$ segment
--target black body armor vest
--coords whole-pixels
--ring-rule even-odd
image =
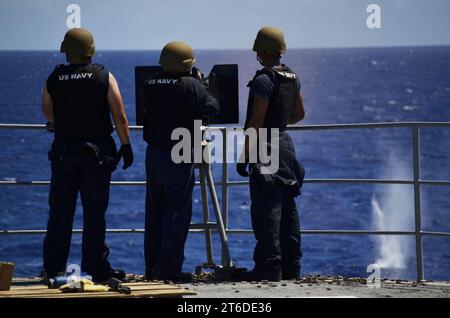
[[[264,69],[257,71],[254,77],[247,86],[251,87],[253,81],[260,75],[267,74],[274,85],[274,89],[271,96],[269,106],[265,118],[263,128],[277,128],[281,131],[284,131],[287,125],[294,106],[298,91],[298,87],[296,82],[297,76],[292,70],[283,64],[281,69],[277,70],[271,69]],[[252,115],[254,100],[254,95],[250,94],[248,99],[247,114],[245,128],[248,128],[248,123]]]
[[[156,76],[145,81],[144,88],[144,140],[149,144],[165,149],[170,149],[179,141],[171,141],[171,135],[173,130],[180,127],[190,129],[193,124],[192,122],[194,117],[193,111],[188,107],[185,95],[185,91],[183,81],[184,77],[177,76],[162,72]]]
[[[111,121],[109,107],[107,101],[107,96],[109,80],[109,73],[102,65],[89,63],[81,65],[58,65],[49,77],[47,81],[47,89],[52,99],[55,119],[55,139],[61,140],[72,139],[84,139],[103,138],[111,135],[113,128]]]

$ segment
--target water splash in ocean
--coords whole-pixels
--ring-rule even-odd
[[[413,213],[414,213],[411,187],[402,185],[387,185],[382,188],[383,191],[380,197],[374,195],[371,200],[372,212],[372,223],[376,230],[385,231],[394,231],[411,230],[413,226]],[[411,241],[409,237],[397,235],[382,235],[375,238],[377,245],[377,257],[376,262],[381,268],[390,269],[405,269],[407,265],[407,261],[411,254]],[[387,169],[385,176],[386,178],[401,179],[410,179],[407,168],[403,165],[397,164],[402,161],[398,157],[391,155],[388,160]]]
[[[376,263],[382,268],[404,269],[406,265],[405,266],[405,261],[407,248],[401,244],[401,237],[397,236],[379,236],[377,239],[379,254]],[[381,208],[376,197],[374,196],[371,201],[372,209],[372,213],[373,221],[375,225],[377,230],[388,230],[391,224],[391,218],[386,216],[384,212]]]

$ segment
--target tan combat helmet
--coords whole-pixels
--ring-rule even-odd
[[[264,52],[271,53],[276,53],[281,54],[286,53],[286,45],[283,32],[279,28],[267,26],[260,29],[254,42],[253,51],[260,53]]]
[[[174,72],[178,72],[182,73],[189,72],[191,68],[195,63],[196,61],[192,47],[187,44],[183,42],[177,41],[166,44],[162,50],[160,57],[159,64],[161,64],[165,70]]]
[[[93,37],[90,31],[86,29],[80,28],[73,28],[66,32],[63,42],[61,43],[61,47],[60,52],[65,53],[69,56],[78,56],[82,57],[87,58],[94,56],[95,52],[95,46]]]

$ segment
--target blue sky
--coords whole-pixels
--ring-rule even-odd
[[[230,0],[157,0],[0,0],[0,50],[29,49],[57,50],[66,30],[66,7],[73,2],[81,7],[81,25],[94,33],[97,48],[122,50],[139,49],[159,49],[166,43],[173,40],[181,40],[189,43],[196,49],[250,49],[257,30],[264,25],[275,25],[285,30],[288,48],[375,46],[436,45],[450,45],[450,0]],[[371,30],[366,27],[366,6],[371,3],[380,4],[382,11],[382,28]]]

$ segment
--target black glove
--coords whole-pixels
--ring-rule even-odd
[[[245,177],[249,177],[249,174],[247,170],[248,163],[246,162],[242,163],[237,163],[236,168],[237,171],[240,176]]]
[[[201,72],[198,68],[194,67],[192,67],[191,72],[191,76],[201,81],[203,81],[205,79],[205,75],[202,73]]]
[[[116,160],[117,164],[120,160],[122,156],[123,158],[123,163],[124,161],[123,168],[124,169],[126,169],[131,166],[134,160],[134,158],[132,148],[130,144],[123,144],[117,154]]]

